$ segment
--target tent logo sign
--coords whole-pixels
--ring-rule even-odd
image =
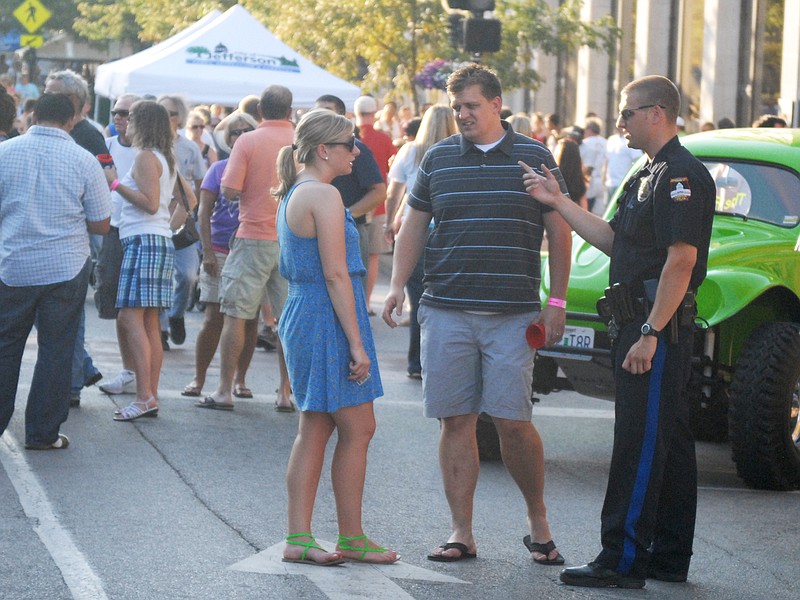
[[[204,46],[190,46],[185,51],[191,56],[185,60],[189,64],[194,64],[242,67],[269,70],[294,72],[299,73],[300,69],[297,59],[290,60],[283,56],[278,57],[245,52],[230,51],[225,44],[219,43],[212,51]]]

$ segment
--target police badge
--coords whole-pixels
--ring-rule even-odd
[[[638,202],[644,202],[648,198],[650,191],[650,177],[647,178],[643,178],[640,182],[638,190],[637,197]]]

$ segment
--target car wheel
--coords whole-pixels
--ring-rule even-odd
[[[717,385],[712,391],[712,397],[708,399],[702,394],[699,383],[697,386],[690,389],[692,415],[691,420],[692,429],[695,439],[699,441],[716,442],[725,442],[728,438],[729,387],[724,384]]]
[[[749,338],[737,362],[731,388],[729,418],[729,437],[738,474],[750,486],[761,489],[789,490],[800,487],[800,424],[798,412],[800,405],[800,326],[792,323],[768,323],[757,328]]]

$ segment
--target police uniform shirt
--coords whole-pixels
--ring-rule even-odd
[[[615,235],[611,256],[610,283],[628,283],[636,293],[642,293],[638,286],[643,280],[659,278],[666,260],[669,246],[677,242],[685,242],[697,248],[697,259],[691,275],[690,289],[696,290],[705,277],[710,236],[715,204],[716,188],[713,180],[705,166],[682,146],[676,136],[661,149],[649,164],[644,167],[625,184],[626,192],[618,199],[618,211],[610,222]]]

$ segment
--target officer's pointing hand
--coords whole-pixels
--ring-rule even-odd
[[[537,174],[532,168],[522,161],[517,162],[523,168],[523,181],[526,191],[535,199],[547,205],[552,206],[556,203],[557,199],[560,194],[560,186],[550,170],[542,163],[541,170],[544,175]]]

